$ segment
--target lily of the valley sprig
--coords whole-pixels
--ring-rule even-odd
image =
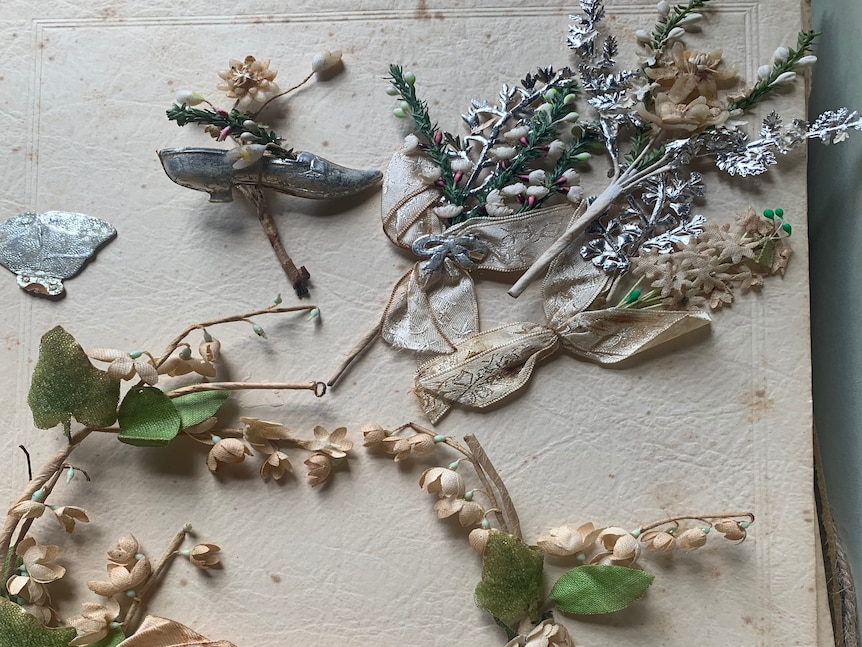
[[[621,610],[638,600],[652,584],[654,576],[645,571],[641,563],[644,550],[668,553],[678,549],[686,553],[704,547],[711,532],[734,542],[743,541],[755,516],[747,512],[675,516],[642,525],[630,531],[618,526],[603,526],[590,522],[554,527],[535,537],[535,545],[526,542],[515,506],[504,483],[475,436],[465,436],[466,447],[452,437],[441,435],[410,422],[390,430],[377,425],[363,426],[364,446],[392,455],[397,462],[432,454],[443,444],[460,456],[448,465],[426,469],[420,477],[419,486],[435,497],[434,509],[440,519],[454,518],[467,531],[469,543],[482,558],[482,575],[474,593],[476,604],[489,612],[507,635],[507,647],[575,647],[568,628],[555,620],[555,611],[570,615],[606,614]],[[573,560],[577,565],[559,577],[546,593],[543,583],[544,560]],[[463,464],[469,464],[473,471],[464,474]],[[468,484],[472,476],[476,485]]]
[[[293,288],[300,297],[307,296],[310,274],[304,266],[297,268],[282,243],[263,189],[268,188],[276,191],[314,199],[336,198],[357,193],[379,183],[382,174],[374,170],[356,170],[337,165],[310,152],[295,152],[260,116],[270,103],[305,85],[316,75],[328,74],[340,65],[341,53],[326,50],[313,57],[310,73],[298,83],[282,93],[275,82],[277,72],[269,67],[269,61],[247,56],[243,61],[231,60],[229,69],[219,72],[220,82],[217,88],[236,101],[230,109],[218,107],[196,91],[181,91],[174,105],[166,111],[167,117],[178,125],[199,124],[214,140],[234,142],[235,147],[228,149],[192,148],[161,150],[159,156],[167,175],[179,185],[209,193],[211,202],[231,202],[235,188],[254,206],[269,241]]]
[[[33,475],[7,512],[0,534],[0,555],[5,556],[0,571],[0,636],[14,644],[63,645],[118,645],[187,644],[202,637],[174,621],[149,617],[140,622],[142,607],[171,562],[181,556],[197,568],[208,569],[220,565],[219,545],[204,542],[182,549],[189,527],[180,531],[157,562],[151,561],[132,535],[124,535],[109,553],[106,579],[88,582],[89,589],[103,599],[83,604],[82,613],[63,624],[52,606],[53,583],[74,573],[62,563],[63,547],[39,543],[33,524],[57,523],[70,534],[97,517],[77,505],[48,503],[58,486],[85,471],[70,462],[70,454],[95,432],[115,434],[120,441],[137,446],[166,446],[182,433],[210,447],[205,464],[214,473],[257,452],[262,459],[259,471],[262,480],[282,480],[293,470],[286,449],[301,450],[311,486],[326,483],[354,446],[343,426],[329,432],[318,425],[311,434],[294,434],[283,424],[243,416],[241,429],[219,429],[216,414],[232,392],[246,390],[309,390],[319,397],[327,391],[323,382],[217,382],[221,357],[221,343],[213,334],[217,327],[234,322],[248,326],[257,337],[267,338],[260,319],[273,314],[305,313],[312,322],[321,315],[315,306],[282,307],[280,297],[269,307],[192,324],[173,337],[162,352],[95,348],[87,354],[69,333],[58,326],[43,336],[28,398],[36,427],[45,429],[61,426],[66,438],[63,446]],[[186,376],[182,386],[172,384],[177,376]],[[91,358],[107,367],[104,371],[91,364]]]

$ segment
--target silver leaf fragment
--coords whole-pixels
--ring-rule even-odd
[[[116,230],[108,223],[100,219],[80,213],[57,211],[50,211],[40,214],[30,212],[19,214],[0,223],[0,263],[18,276],[17,281],[20,287],[31,293],[49,296],[60,296],[64,291],[62,280],[76,275],[101,246],[116,236]]]

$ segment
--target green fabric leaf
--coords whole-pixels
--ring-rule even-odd
[[[498,531],[492,531],[484,554],[482,574],[482,580],[475,589],[475,599],[478,606],[488,611],[497,619],[510,627],[516,627],[524,617],[535,618],[542,600],[542,575],[544,558],[541,553],[525,544],[510,534]]]
[[[614,612],[623,609],[641,597],[653,581],[654,576],[643,571],[614,565],[585,565],[574,568],[560,577],[551,589],[550,598],[564,612],[574,614],[601,614]]]
[[[93,366],[81,347],[72,336],[58,325],[46,333],[41,339],[39,357],[34,370],[28,400],[36,428],[48,429],[61,424],[68,426],[73,415],[80,424],[93,427],[107,427],[115,423],[119,398],[119,382]]]
[[[182,428],[194,426],[213,416],[224,402],[230,395],[230,391],[206,391],[180,396],[172,399],[173,404],[180,415]]]
[[[22,607],[0,596],[0,647],[68,647],[68,643],[76,637],[76,632],[74,628],[49,629],[44,626],[35,618],[24,611]]]
[[[121,643],[125,638],[122,630],[120,627],[110,628],[107,635],[102,639],[95,643],[90,644],[88,647],[115,647]]]
[[[118,435],[119,441],[138,446],[164,446],[177,435],[181,427],[181,417],[170,398],[158,388],[148,386],[132,388],[126,395],[119,407],[118,420],[121,431]]]

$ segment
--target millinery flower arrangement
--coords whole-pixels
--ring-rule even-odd
[[[786,124],[776,112],[768,113],[755,137],[748,135],[745,116],[774,93],[796,82],[799,74],[816,60],[809,52],[816,33],[800,32],[794,48],[779,46],[748,87],[720,51],[694,52],[685,45],[686,30],[700,27],[708,0],[695,0],[675,6],[661,0],[655,27],[632,34],[642,52],[635,68],[617,66],[618,40],[601,30],[605,9],[600,0],[582,0],[569,28],[568,43],[577,64],[575,68],[540,68],[517,83],[504,83],[495,102],[474,100],[463,117],[468,134],[455,135],[439,128],[417,91],[417,76],[394,64],[390,68],[390,93],[399,99],[394,116],[412,120],[414,128],[392,160],[384,180],[383,225],[388,239],[421,259],[397,284],[378,326],[365,338],[329,382],[332,386],[352,359],[378,335],[396,348],[438,355],[420,366],[414,387],[433,423],[455,404],[485,409],[525,385],[536,363],[559,348],[599,364],[616,364],[711,322],[707,311],[732,304],[736,295],[761,286],[767,276],[783,273],[791,252],[788,240],[792,230],[782,208],[769,205],[737,214],[734,224],[714,225],[696,210],[706,191],[706,165],[739,178],[757,176],[810,138],[835,143],[862,126],[858,113],[842,109],[822,114],[810,124],[798,118]],[[540,275],[546,323],[520,322],[482,332],[471,274],[474,269],[523,273],[508,293],[515,298]],[[585,172],[606,168],[608,180],[600,192],[589,196],[581,185]]]
[[[69,534],[91,521],[91,514],[77,505],[47,503],[59,485],[87,472],[69,461],[71,453],[93,434],[115,434],[118,440],[133,446],[162,447],[182,434],[209,446],[205,464],[214,473],[257,453],[262,459],[259,472],[262,480],[281,480],[293,469],[286,449],[290,447],[304,452],[308,479],[312,487],[328,481],[354,446],[343,426],[329,432],[318,425],[310,437],[298,437],[285,424],[241,416],[239,428],[222,428],[215,417],[232,392],[247,390],[306,390],[323,397],[327,387],[319,381],[295,382],[218,382],[222,343],[212,334],[215,327],[234,322],[250,326],[255,335],[267,337],[258,320],[272,314],[307,313],[312,321],[320,317],[316,306],[281,307],[279,298],[270,307],[191,325],[174,337],[160,355],[148,351],[95,348],[86,353],[60,325],[44,334],[28,397],[36,428],[62,427],[66,442],[31,479],[7,512],[0,536],[0,554],[4,555],[0,584],[0,637],[17,645],[118,645],[186,644],[204,639],[177,622],[149,616],[141,621],[142,606],[173,559],[184,556],[197,568],[208,569],[219,565],[219,546],[207,542],[181,548],[191,528],[181,529],[157,563],[150,560],[133,535],[123,535],[114,549],[108,551],[107,579],[86,583],[100,602],[84,602],[81,615],[68,619],[69,628],[55,628],[61,621],[52,605],[51,584],[74,573],[62,565],[62,547],[38,543],[38,525],[53,517]],[[190,336],[201,335],[195,351]],[[180,385],[172,378],[186,376]]]
[[[441,435],[410,422],[391,430],[375,425],[363,426],[364,446],[392,456],[395,462],[432,454],[442,445],[459,454],[449,465],[425,469],[419,480],[420,487],[436,497],[433,508],[439,519],[455,519],[464,528],[470,545],[482,557],[482,574],[474,593],[476,604],[489,612],[508,637],[506,647],[575,646],[566,625],[559,623],[554,613],[581,616],[614,613],[640,600],[655,578],[641,565],[648,552],[670,553],[678,549],[686,553],[704,547],[711,532],[738,543],[744,540],[754,516],[747,512],[675,516],[639,526],[633,530],[584,522],[551,528],[527,542],[521,527],[518,514],[507,487],[474,434],[464,437],[466,447],[453,437]],[[543,581],[545,561],[576,565],[559,577],[546,593]],[[464,463],[473,470],[465,477]]]
[[[214,140],[233,142],[235,147],[229,149],[201,148],[166,149],[159,152],[159,157],[168,176],[179,185],[209,193],[211,202],[232,202],[234,188],[254,206],[267,237],[294,290],[299,297],[307,296],[310,274],[304,266],[297,268],[281,241],[264,189],[315,199],[333,199],[358,193],[379,183],[382,174],[374,170],[357,170],[338,165],[309,152],[298,152],[289,147],[270,125],[261,119],[261,114],[271,103],[304,85],[314,77],[331,75],[341,66],[341,52],[325,50],[314,56],[310,73],[298,83],[282,92],[275,81],[277,72],[270,67],[270,60],[246,56],[243,61],[231,59],[228,70],[219,71],[220,82],[216,88],[235,101],[229,109],[218,107],[198,92],[183,91],[178,94],[175,104],[166,112],[168,119],[180,126],[199,123]]]

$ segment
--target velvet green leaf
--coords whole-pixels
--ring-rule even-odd
[[[61,424],[68,426],[73,415],[80,424],[95,427],[108,427],[115,422],[120,387],[118,382],[93,366],[84,351],[72,336],[59,325],[43,335],[28,397],[36,428],[47,429]]]
[[[574,614],[601,614],[614,612],[623,609],[641,597],[653,581],[654,576],[643,571],[619,566],[607,565],[585,565],[574,568],[560,577],[551,589],[550,598],[563,612]]]
[[[125,640],[125,635],[120,627],[116,627],[108,630],[108,634],[98,642],[92,643],[87,647],[115,647]]]
[[[133,388],[127,393],[119,407],[118,420],[121,431],[118,436],[119,441],[138,446],[164,446],[177,435],[180,430],[182,421],[179,413],[170,398],[157,388],[149,386]]]
[[[77,636],[74,628],[49,629],[44,626],[35,618],[24,611],[22,607],[0,596],[0,647],[68,647],[69,642]]]
[[[535,618],[542,599],[542,585],[543,555],[508,533],[492,531],[484,554],[482,574],[482,580],[475,589],[475,598],[478,606],[488,611],[497,619],[510,627],[515,627],[524,617]]]
[[[182,428],[194,426],[213,416],[230,395],[230,391],[205,391],[181,396],[172,399],[173,404],[180,415]]]

